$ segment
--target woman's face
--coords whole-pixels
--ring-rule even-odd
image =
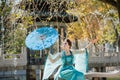
[[[69,50],[70,46],[69,46],[67,41],[65,41],[67,40],[63,41],[61,48],[64,50]]]

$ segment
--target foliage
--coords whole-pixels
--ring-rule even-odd
[[[5,16],[9,14],[12,8],[12,3],[8,4],[10,5],[6,4],[7,3],[3,0],[1,0],[0,9],[0,16]]]
[[[106,25],[105,27],[104,25],[103,35],[101,35],[104,40],[102,41],[107,41],[108,43],[108,40],[111,44],[116,41],[116,37],[114,29],[112,28],[108,25]],[[108,37],[108,35],[109,35],[109,36]]]
[[[117,28],[119,32],[118,25],[115,25],[119,23],[114,23],[118,21],[118,16],[116,12],[116,9],[113,7],[107,4],[94,0],[75,0],[78,1],[80,2],[77,2],[77,5],[75,5],[75,9],[69,10],[68,12],[73,14],[78,15],[79,21],[75,23],[70,23],[68,29],[68,37],[72,38],[73,39],[85,39],[87,38],[89,40],[93,39],[98,38],[98,43],[100,43],[101,44],[106,42],[106,41],[110,43],[114,43],[116,41],[117,35],[115,31],[115,28]]]
[[[117,29],[120,35],[120,23],[118,24],[117,25]]]
[[[21,23],[18,23],[17,26],[16,26],[10,28],[14,28],[10,31],[11,30],[7,29],[6,30],[5,36],[6,34],[7,36],[6,35],[4,41],[5,43],[4,44],[6,45],[4,45],[5,53],[12,54],[17,54],[21,52],[21,47],[25,46],[24,45],[24,41],[26,36],[26,32],[28,32],[26,30]]]
[[[76,22],[70,26],[67,30],[68,30],[68,35],[69,33],[68,37],[71,38],[81,38],[82,37],[81,33],[82,35],[83,31],[81,27],[78,27],[81,25],[77,22]]]
[[[33,25],[33,18],[30,14],[30,13],[23,10],[21,10],[16,7],[12,4],[12,3],[11,1],[8,5],[7,2],[3,1],[1,2],[2,6],[1,4],[0,9],[1,21],[2,21],[4,22],[0,24],[4,26],[1,26],[4,28],[4,32],[3,30],[1,35],[3,36],[0,37],[2,42],[1,46],[2,45],[3,45],[4,53],[7,54],[17,54],[21,53],[21,47],[23,47],[25,45],[24,42],[27,32],[27,29]]]

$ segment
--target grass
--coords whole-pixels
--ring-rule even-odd
[[[118,78],[107,78],[107,80],[120,80],[120,77],[116,77]]]

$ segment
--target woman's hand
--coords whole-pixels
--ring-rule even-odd
[[[49,54],[48,53],[48,57],[51,63],[52,62],[53,63],[60,59],[61,57],[60,52],[55,58],[51,57],[53,55]]]

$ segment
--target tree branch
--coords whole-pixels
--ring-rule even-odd
[[[107,3],[117,8],[117,2],[114,0],[98,0],[101,1],[105,3]]]

